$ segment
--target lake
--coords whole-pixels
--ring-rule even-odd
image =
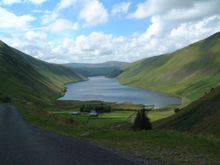
[[[116,79],[112,79],[101,76],[97,76],[99,77],[90,77],[88,81],[84,81],[75,83],[68,84],[67,86],[67,90],[64,96],[58,100],[79,100],[84,101],[99,100],[109,102],[114,102],[121,103],[125,102],[128,103],[141,104],[150,105],[154,105],[159,108],[175,104],[181,104],[181,99],[179,98],[170,96],[159,92],[137,88],[130,87],[120,84]]]

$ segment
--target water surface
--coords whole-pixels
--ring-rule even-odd
[[[88,81],[84,81],[70,84],[67,85],[67,91],[63,97],[58,100],[79,100],[83,101],[98,100],[110,102],[115,102],[119,103],[126,102],[137,104],[154,105],[157,107],[163,107],[174,104],[181,104],[181,99],[176,97],[169,96],[165,94],[159,92],[155,92],[155,91],[136,88],[129,87],[121,84],[115,79],[111,79],[101,76],[97,76],[99,77],[90,77]]]

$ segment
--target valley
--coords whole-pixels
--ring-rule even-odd
[[[58,64],[52,64],[36,59],[9,46],[2,42],[0,44],[0,100],[4,103],[9,97],[12,104],[16,105],[24,118],[35,127],[43,128],[61,135],[75,137],[110,148],[115,148],[142,164],[149,161],[165,164],[171,162],[175,164],[185,164],[189,163],[194,164],[200,163],[211,164],[218,164],[220,155],[219,102],[220,91],[219,88],[219,65],[218,61],[220,35],[217,33],[208,38],[193,44],[170,54],[153,57],[129,64],[125,64],[114,66],[106,72],[98,74],[87,68],[95,76],[104,76],[112,78],[98,77],[87,77],[92,75],[83,73],[74,68]],[[158,109],[152,110],[146,113],[152,124],[153,130],[135,131],[132,127],[136,117],[137,112],[145,106],[147,110],[153,103]],[[107,112],[102,112],[96,116],[92,116],[87,112],[82,112],[83,107],[91,110],[101,108],[110,110]],[[180,101],[177,97],[183,98],[183,104],[179,105]],[[80,64],[80,71],[84,70],[85,66]],[[118,81],[129,86],[129,87],[119,84]],[[89,93],[83,93],[82,89],[88,92]],[[149,96],[145,95],[146,90]],[[101,97],[94,96],[101,94]],[[133,93],[135,97],[130,97]],[[159,92],[165,92],[167,95]],[[63,96],[64,99],[58,99]],[[108,96],[108,99],[102,99]],[[150,90],[161,91],[155,92]],[[94,67],[92,63],[90,67]]]
[[[0,165],[220,165],[220,9],[220,0],[187,0],[183,1],[173,0],[0,0]]]

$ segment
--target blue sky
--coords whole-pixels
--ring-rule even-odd
[[[115,60],[131,62],[141,59],[174,51],[196,41],[204,38],[220,30],[220,11],[218,7],[220,4],[220,0],[186,0],[182,1],[174,0],[0,0],[0,39],[8,44],[37,58],[50,62],[58,63],[77,62],[88,62],[95,63]]]
[[[124,19],[125,14],[120,14],[116,15],[110,15],[108,19],[110,20],[104,24],[102,24],[98,26],[92,26],[85,28],[80,28],[75,32],[74,32],[76,35],[85,34],[87,35],[94,31],[101,31],[105,33],[111,33],[114,35],[123,35],[127,36],[132,34],[135,32],[144,32],[149,24],[150,24],[150,18],[146,19],[136,20],[128,19]],[[42,13],[43,11],[48,12],[52,11],[56,8],[57,4],[61,1],[57,0],[49,0],[41,4],[42,5],[29,2],[21,3],[15,3],[12,5],[4,5],[4,7],[10,11],[12,11],[17,15],[23,15],[29,13],[31,13],[35,18],[36,16],[37,20],[33,22],[34,27],[41,27],[42,25],[41,21]],[[103,0],[102,3],[105,7],[108,12],[111,13],[112,8],[117,4],[123,3],[129,4],[129,8],[128,8],[127,12],[134,12],[135,10],[135,6],[138,6],[136,5],[142,1],[135,0],[131,1],[111,0],[112,1],[107,0]],[[77,20],[78,14],[80,10],[76,4],[60,12],[60,17],[63,18],[76,22]],[[71,31],[68,32],[71,34]]]

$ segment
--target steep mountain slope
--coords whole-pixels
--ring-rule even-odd
[[[220,137],[220,86],[215,89],[212,90],[207,94],[198,100],[192,103],[173,116],[170,117],[160,121],[155,124],[160,128],[173,129],[177,130],[182,131],[192,132],[198,134],[209,134],[214,135]]]
[[[195,43],[188,46],[172,53],[154,57],[142,60],[131,64],[125,67],[123,73],[118,76],[118,79],[124,84],[137,87],[146,88],[163,91],[170,94],[182,96],[188,100],[183,100],[188,103],[201,97],[205,92],[218,85],[220,81],[220,33],[216,33],[208,38]]]
[[[55,98],[63,94],[64,88],[64,84],[70,82],[79,81],[85,78],[76,73],[72,70],[60,65],[55,64],[51,64],[38,60],[19,51],[11,47],[0,41],[0,92],[3,95],[8,95],[13,98],[16,99],[26,98],[30,99],[41,100],[41,99],[48,100]]]
[[[65,64],[63,65],[72,68],[76,71],[82,75],[87,76],[108,76],[110,77],[115,76],[121,73],[123,67],[129,63],[114,61],[110,61],[108,62],[95,64],[85,63],[73,63]]]

